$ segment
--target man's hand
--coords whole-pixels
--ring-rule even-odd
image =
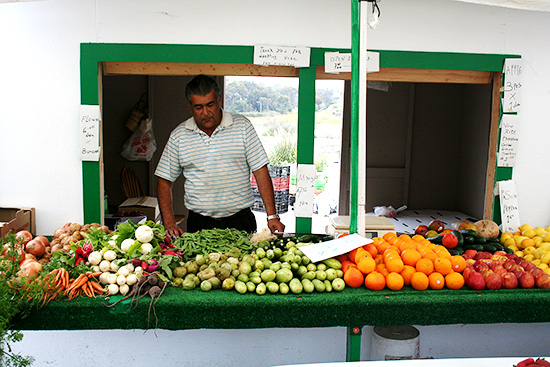
[[[165,226],[165,230],[167,234],[169,234],[172,238],[176,237],[180,237],[184,232],[182,228],[181,228],[175,224],[171,225]]]
[[[285,226],[278,218],[275,218],[268,220],[268,227],[271,231],[272,233],[276,233],[281,234],[284,232]]]

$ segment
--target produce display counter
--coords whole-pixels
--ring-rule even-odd
[[[550,322],[550,289],[521,289],[489,291],[455,290],[436,290],[416,291],[408,287],[396,292],[388,290],[372,291],[361,288],[347,288],[341,292],[300,294],[294,295],[266,294],[261,296],[254,294],[240,294],[234,291],[217,290],[208,292],[197,290],[187,291],[169,286],[156,303],[148,325],[149,297],[142,298],[136,307],[130,309],[129,304],[125,301],[111,308],[106,307],[107,300],[80,297],[70,301],[52,301],[46,306],[15,322],[14,327],[23,330],[75,330],[98,329],[151,329],[155,328],[171,330],[196,329],[220,329],[339,327],[417,325],[515,323]]]

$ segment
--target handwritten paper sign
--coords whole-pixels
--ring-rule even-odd
[[[99,161],[100,152],[99,141],[99,129],[101,120],[100,109],[98,105],[80,105],[80,137],[81,159],[83,161]]]
[[[498,167],[514,167],[518,142],[517,129],[519,116],[515,114],[503,114],[501,124],[500,146],[498,156]]]
[[[325,54],[325,72],[329,73],[338,74],[341,72],[351,72],[352,68],[351,53],[327,52]],[[367,54],[367,73],[372,72],[379,72],[379,52],[372,52],[368,51]]]
[[[291,66],[297,67],[297,68],[310,66],[310,48],[306,47],[292,47],[280,46],[254,45],[254,64],[268,66],[268,65]]]
[[[296,187],[295,214],[296,217],[307,217],[311,218],[313,213],[314,186],[316,178],[316,167],[312,164],[298,164],[296,178]]]
[[[502,227],[502,231],[513,233],[517,231],[520,224],[517,195],[515,182],[511,180],[498,182],[500,201]]]
[[[357,234],[352,234],[350,235],[333,240],[300,247],[300,249],[313,263],[346,253],[354,249],[374,241],[372,239],[368,239]]]
[[[508,113],[519,112],[521,105],[522,72],[522,59],[516,58],[512,59],[505,59],[504,68],[504,81],[503,112]]]

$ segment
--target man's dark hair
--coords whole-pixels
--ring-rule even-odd
[[[212,78],[205,75],[201,74],[194,77],[186,86],[185,95],[188,102],[191,102],[190,95],[197,95],[204,96],[208,94],[212,90],[214,90],[216,99],[219,97],[220,93],[219,87],[216,81]]]

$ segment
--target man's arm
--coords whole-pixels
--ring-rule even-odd
[[[261,168],[253,172],[255,177],[262,200],[268,216],[276,214],[276,208],[273,187],[272,181],[268,171],[267,164]],[[279,219],[276,218],[268,220],[268,226],[271,232],[283,232],[285,227],[283,223]]]
[[[157,194],[161,215],[163,220],[163,224],[167,233],[172,236],[178,237],[184,232],[181,228],[177,226],[173,212],[172,188],[173,184],[171,181],[158,177],[157,180]]]

